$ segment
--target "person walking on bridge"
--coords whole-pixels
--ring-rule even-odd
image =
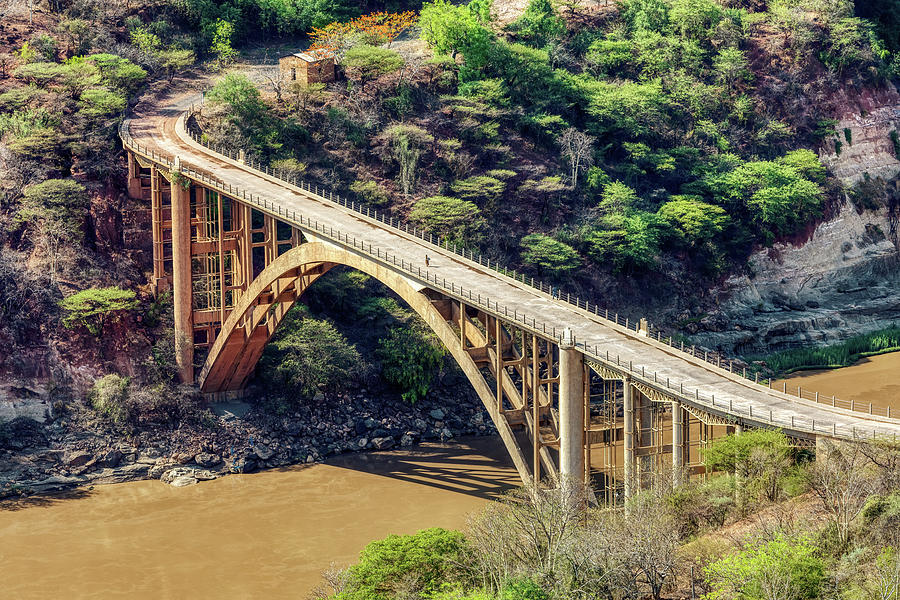
[[[425,262],[426,268],[430,266],[430,258],[426,253],[425,258]]]

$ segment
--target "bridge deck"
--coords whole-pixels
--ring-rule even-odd
[[[435,245],[271,177],[203,147],[187,135],[179,118],[198,96],[181,95],[139,108],[125,126],[135,142],[169,158],[179,157],[184,167],[212,174],[221,181],[264,198],[284,211],[290,211],[364,243],[376,253],[388,253],[403,261],[406,277],[448,295],[467,298],[480,296],[483,304],[489,298],[489,311],[503,318],[515,314],[519,325],[535,323],[536,330],[558,338],[564,328],[570,327],[588,357],[620,373],[629,373],[635,381],[727,420],[733,416],[750,425],[776,425],[796,432],[850,438],[857,435],[871,438],[873,434],[895,436],[900,432],[900,420],[854,412],[800,399],[765,387],[592,314]],[[424,256],[432,258],[426,270]]]

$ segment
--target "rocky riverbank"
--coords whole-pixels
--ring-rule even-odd
[[[42,422],[22,415],[2,425],[0,432],[0,497],[21,494],[49,493],[82,486],[155,478],[178,487],[236,472],[245,473],[293,464],[319,462],[336,454],[410,446],[424,440],[447,440],[466,435],[491,435],[497,432],[485,410],[460,373],[446,376],[424,401],[411,406],[391,394],[365,391],[334,397],[321,395],[278,416],[262,405],[237,404],[215,406],[191,422],[168,427],[152,426],[128,433],[71,414]]]

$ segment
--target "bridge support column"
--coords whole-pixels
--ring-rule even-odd
[[[184,383],[191,383],[193,379],[193,349],[191,247],[190,188],[185,188],[177,181],[171,183],[172,243],[173,264],[172,265],[175,345],[176,362],[180,380]]]
[[[129,197],[136,200],[142,200],[139,170],[139,166],[133,154],[129,152],[126,155],[128,175],[127,184],[127,192]]]
[[[626,503],[634,494],[635,492],[634,486],[635,482],[635,464],[636,460],[635,451],[634,426],[635,422],[633,389],[630,377],[625,377],[623,381],[624,427],[624,490]]]
[[[677,487],[682,484],[684,464],[684,411],[680,401],[676,400],[672,400],[671,404],[672,414],[672,456],[673,478],[673,485]]]
[[[574,347],[571,333],[568,329],[562,343],[559,347],[559,372],[560,376],[559,399],[560,429],[560,477],[563,485],[575,485],[581,483],[584,475],[584,355]]]

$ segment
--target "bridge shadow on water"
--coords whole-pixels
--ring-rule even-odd
[[[88,498],[93,492],[92,487],[89,488],[76,488],[68,490],[41,495],[25,496],[14,497],[0,500],[0,511],[16,511],[30,508],[41,507],[48,507],[67,500]]]
[[[468,437],[443,443],[426,442],[412,448],[348,455],[329,459],[326,464],[335,467],[355,470],[485,499],[496,499],[505,492],[521,484],[519,477],[498,437]]]

